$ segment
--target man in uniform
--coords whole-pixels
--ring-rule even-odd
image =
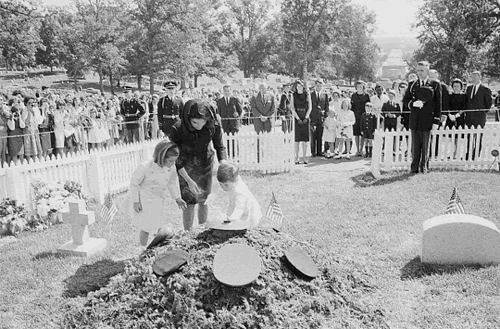
[[[175,98],[175,90],[178,84],[174,81],[167,81],[164,85],[166,95],[158,100],[158,118],[161,130],[162,130],[165,136],[169,136],[171,128],[175,122],[179,119],[179,114],[182,109],[183,105],[182,100],[178,98]]]
[[[139,141],[139,119],[145,114],[145,110],[137,99],[132,98],[131,87],[124,90],[125,97],[120,104],[120,114],[125,118],[126,140],[127,143],[131,143],[135,141]]]
[[[428,173],[428,164],[430,152],[430,139],[432,130],[437,130],[441,115],[442,100],[440,83],[428,77],[430,66],[427,61],[422,61],[417,64],[417,71],[418,79],[410,84],[403,98],[403,104],[410,109],[410,126],[412,145],[412,154],[411,173]],[[422,94],[431,99],[419,99]],[[420,94],[421,89],[425,91]]]

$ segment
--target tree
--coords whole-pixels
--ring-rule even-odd
[[[344,46],[344,53],[341,59],[343,70],[343,76],[349,79],[351,83],[354,80],[365,79],[371,81],[375,79],[375,69],[378,63],[378,54],[380,50],[373,39],[372,34],[375,28],[375,18],[374,14],[366,9],[366,7],[356,6],[350,6],[345,8],[342,15],[343,21],[339,28],[342,33],[342,43]]]
[[[343,7],[346,6],[346,1],[342,0],[284,0],[281,6],[282,20],[284,35],[283,40],[286,54],[285,59],[293,61],[291,67],[293,73],[298,71],[292,66],[298,67],[300,71],[300,75],[303,79],[307,79],[309,68],[316,61],[321,60],[332,41],[332,36],[335,32],[336,23],[339,18],[339,14]]]
[[[89,62],[98,74],[100,91],[103,92],[103,82],[106,68],[116,67],[124,63],[123,53],[117,47],[121,32],[121,26],[119,18],[122,14],[121,8],[119,3],[115,3],[110,0],[88,0],[85,2],[78,0],[75,2],[77,10],[77,18],[80,24],[78,26],[83,28],[84,43],[89,51]],[[111,61],[115,64],[110,65]]]
[[[479,69],[486,67],[488,58],[494,63],[494,50],[489,51],[490,48],[494,47],[500,25],[500,2],[496,0],[471,0],[467,1],[455,0],[425,0],[419,11],[418,20],[415,26],[421,30],[418,37],[421,47],[416,51],[414,56],[415,60],[425,59],[430,61],[434,68],[442,73],[442,79],[449,84],[451,78],[466,76],[471,69]],[[491,71],[492,65],[489,66]]]
[[[232,42],[232,46],[236,51],[239,61],[239,67],[243,72],[245,78],[261,76],[265,73],[266,69],[264,64],[266,60],[272,53],[274,41],[272,36],[266,33],[265,29],[270,20],[271,0],[227,0],[225,4],[229,10],[221,16],[225,19],[229,21],[229,27],[226,31],[226,35]]]
[[[0,48],[8,68],[13,68],[16,66],[20,66],[24,68],[35,64],[35,55],[37,50],[41,45],[41,41],[38,32],[40,21],[40,16],[30,3],[22,3],[15,1],[6,1],[1,3],[0,10]]]
[[[136,63],[140,57],[143,64],[145,72],[149,75],[150,81],[150,92],[154,94],[154,82],[158,74],[172,68],[175,64],[175,60],[180,58],[179,54],[185,45],[182,33],[185,26],[183,20],[188,16],[189,2],[180,0],[135,0],[134,7],[131,11],[132,16],[139,28],[138,33],[141,37],[137,40],[141,43],[133,46],[135,53],[131,56],[136,58],[131,62]]]
[[[37,50],[36,55],[36,60],[37,64],[49,66],[52,72],[54,66],[60,66],[63,60],[66,50],[62,36],[62,27],[57,12],[53,12],[53,13],[44,17],[41,21],[41,26],[39,32],[42,44]]]

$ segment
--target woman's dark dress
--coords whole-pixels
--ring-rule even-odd
[[[467,98],[466,94],[455,94],[453,93],[449,95],[449,111],[448,111],[442,115],[449,114],[456,115],[460,111],[466,110]],[[460,117],[456,118],[456,122],[454,122],[448,117],[446,121],[445,126],[451,129],[453,127],[460,128],[464,128],[464,113]]]
[[[9,155],[12,156],[23,155],[24,153],[24,145],[23,128],[20,128],[20,122],[18,118],[14,120],[14,130],[8,130],[8,135],[9,137],[7,141],[7,147]]]
[[[354,113],[355,117],[355,123],[353,127],[353,135],[356,136],[361,136],[362,127],[361,126],[361,115],[366,112],[365,111],[365,107],[366,103],[370,102],[370,98],[368,94],[364,93],[360,95],[356,91],[351,97],[351,109]]]
[[[300,120],[304,120],[306,116],[307,112],[309,108],[308,95],[305,91],[301,94],[297,93],[293,93],[293,98],[295,111],[300,119]],[[309,142],[309,121],[304,123],[300,122],[295,118],[295,142]]]
[[[170,132],[169,139],[179,146],[180,154],[176,164],[177,170],[184,168],[191,179],[193,179],[202,191],[198,196],[192,193],[186,181],[179,174],[179,180],[182,199],[188,204],[195,204],[205,202],[207,197],[211,192],[212,182],[212,172],[214,157],[214,153],[209,143],[213,141],[213,146],[217,153],[218,160],[227,160],[227,155],[226,150],[223,142],[221,126],[215,118],[215,113],[211,112],[212,116],[212,120],[207,122],[201,130],[195,130],[188,119],[190,106],[197,100],[190,100],[185,105],[182,111],[181,119],[174,124]]]

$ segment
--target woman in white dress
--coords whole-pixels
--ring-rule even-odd
[[[55,150],[54,154],[57,156],[62,156],[65,144],[64,125],[64,121],[66,114],[64,107],[65,107],[65,103],[61,102],[58,102],[53,112],[54,120],[53,129],[55,140],[54,146]]]
[[[154,234],[167,223],[171,216],[172,210],[167,209],[166,204],[167,190],[179,207],[183,210],[187,209],[187,204],[181,197],[177,172],[175,163],[179,155],[179,148],[174,143],[163,140],[156,145],[152,159],[139,165],[135,170],[132,176],[128,195],[126,201],[128,212],[132,220],[132,224],[140,230],[139,239],[141,245],[146,247],[150,234]]]

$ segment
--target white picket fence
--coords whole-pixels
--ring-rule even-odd
[[[500,150],[500,125],[496,124],[488,124],[484,128],[446,129],[433,131],[431,135],[431,153],[429,164],[430,168],[442,167],[446,167],[466,169],[486,169],[491,168],[496,159],[492,154],[492,150]],[[387,131],[377,130],[374,137],[373,154],[371,165],[371,171],[375,177],[378,177],[382,171],[409,170],[411,163],[411,132],[406,130],[400,131]],[[475,159],[472,159],[472,149],[476,149]],[[480,141],[481,139],[481,151],[478,156]],[[468,149],[470,154],[467,158]]]
[[[274,173],[289,172],[293,170],[295,165],[294,158],[294,136],[293,132],[282,133],[281,129],[277,129],[271,132],[258,134],[253,131],[240,133],[233,135],[225,135],[225,144],[228,154],[228,160],[238,165],[241,171],[255,171],[265,173]]]
[[[25,204],[31,211],[31,182],[33,178],[43,178],[50,182],[63,182],[70,180],[80,183],[84,192],[100,203],[104,201],[105,193],[118,193],[124,191],[128,188],[131,176],[138,164],[151,158],[158,139],[144,142],[122,145],[118,145],[100,150],[92,150],[88,153],[84,152],[60,157],[14,164],[0,168],[0,197],[14,199]],[[225,142],[228,147],[229,160],[237,163],[242,170],[269,173],[287,172],[293,170],[294,166],[293,147],[293,133],[276,132],[260,134],[250,133],[244,133],[240,135],[225,136]]]

